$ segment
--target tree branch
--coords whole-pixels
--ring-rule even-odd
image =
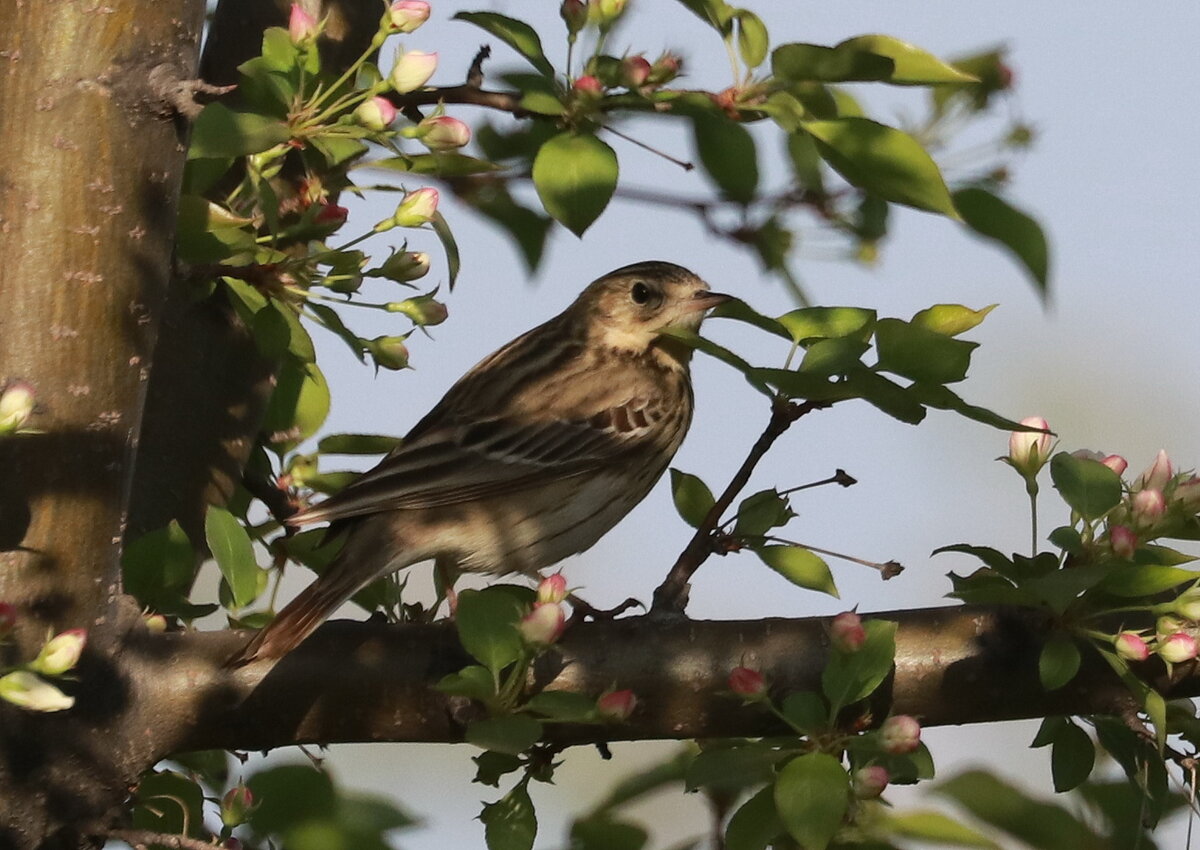
[[[798,403],[776,398],[772,408],[772,414],[765,429],[751,448],[745,460],[725,489],[717,499],[661,585],[655,590],[651,613],[658,615],[680,615],[686,606],[688,585],[691,577],[713,551],[712,537],[720,522],[721,517],[737,495],[745,486],[758,463],[778,438],[800,417],[815,410],[829,407],[829,402],[810,401]]]
[[[273,667],[261,663],[230,671],[220,665],[248,638],[244,631],[148,635],[131,644],[125,658],[131,673],[129,688],[136,711],[120,735],[159,758],[176,751],[222,748],[258,750],[293,744],[377,741],[461,742],[466,724],[480,716],[477,706],[438,692],[435,683],[469,663],[450,624],[401,626],[335,621]],[[609,622],[577,624],[533,666],[531,686],[597,696],[614,685],[635,690],[640,706],[628,723],[618,727],[560,725],[550,729],[548,740],[562,744],[657,738],[677,739],[780,734],[785,731],[769,715],[728,696],[727,675],[742,664],[761,670],[778,696],[798,690],[819,690],[828,647],[826,618],[749,621],[686,621],[638,617]],[[1119,714],[1133,703],[1128,691],[1099,656],[1087,652],[1081,674],[1068,686],[1047,694],[1039,683],[1037,663],[1047,624],[1038,613],[1014,609],[947,607],[869,615],[898,622],[895,672],[865,708],[876,723],[891,713],[913,714],[930,726],[1073,714]],[[1171,680],[1159,663],[1147,663],[1143,668],[1154,685],[1170,696],[1200,694],[1200,680],[1192,665],[1182,665]]]

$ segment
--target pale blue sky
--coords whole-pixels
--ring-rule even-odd
[[[949,57],[1002,43],[1010,47],[1018,85],[1009,107],[1038,128],[1038,143],[1016,166],[1010,197],[1041,220],[1053,241],[1053,309],[1045,311],[1010,258],[943,218],[904,211],[875,268],[803,258],[795,263],[816,303],[864,305],[903,318],[937,301],[1001,306],[969,337],[981,343],[963,395],[1013,417],[1042,414],[1061,435],[1063,447],[1121,452],[1138,469],[1163,447],[1185,468],[1200,461],[1200,397],[1193,371],[1199,361],[1200,166],[1194,152],[1200,124],[1194,74],[1200,5],[1091,3],[1087,7],[1022,0],[1001,4],[843,2],[755,4],[774,40],[832,44],[853,35],[880,31]],[[953,557],[928,558],[935,547],[960,541],[1018,549],[1028,538],[1022,488],[1013,472],[992,460],[1006,450],[1006,435],[946,414],[933,414],[918,428],[895,423],[864,404],[852,404],[803,420],[768,457],[750,487],[793,486],[843,467],[862,482],[851,490],[823,490],[797,499],[789,535],[815,545],[906,564],[907,573],[885,585],[863,568],[834,564],[841,602],[794,589],[749,556],[711,560],[695,578],[691,614],[710,618],[825,615],[857,605],[863,612],[942,604],[947,570],[971,568]],[[321,354],[336,393],[328,430],[402,433],[471,365],[508,339],[557,312],[590,280],[623,263],[652,258],[679,262],[769,314],[792,307],[778,283],[762,277],[752,256],[710,239],[691,216],[616,201],[582,242],[559,228],[535,281],[497,231],[448,201],[444,207],[463,249],[463,269],[446,325],[433,330],[437,345],[413,337],[411,372],[371,374],[327,339]],[[472,747],[374,746],[336,747],[329,762],[345,782],[397,794],[429,827],[399,839],[405,848],[483,847],[478,800],[498,797],[494,790],[470,785]],[[591,551],[566,563],[567,575],[595,605],[649,595],[687,539],[663,482],[639,509]],[[720,487],[766,420],[762,401],[729,370],[701,357],[695,365],[698,415],[676,464]],[[467,24],[447,20],[456,9],[500,11],[534,21],[554,62],[563,56],[556,2],[480,2],[474,5],[435,2],[434,19],[405,43],[442,54],[434,83],[457,84],[478,44],[493,42],[492,72],[514,64],[507,49]],[[730,73],[716,35],[670,0],[632,0],[632,18],[611,44],[653,54],[668,46],[686,54],[690,85],[723,88]],[[584,808],[626,771],[671,747],[614,746],[615,760],[603,766],[591,751],[572,753],[556,787],[536,786],[541,849],[564,844],[563,817]],[[1035,724],[933,731],[928,737],[942,774],[1006,753],[1001,772],[1049,788],[1048,750],[1026,751]],[[683,173],[618,140],[623,184],[701,191],[704,178]],[[644,819],[675,823],[656,832],[655,849],[705,831],[696,798],[674,795],[641,810]],[[921,95],[893,89],[871,97],[881,120],[892,120]],[[677,156],[691,156],[685,132],[661,137],[643,125],[643,134]],[[762,150],[768,176],[783,174],[773,142]],[[1051,497],[1042,516],[1046,529],[1066,519]],[[705,330],[719,340],[739,339],[715,320]],[[403,320],[389,316],[374,333],[403,331]],[[386,200],[358,220],[365,226],[385,214]],[[437,253],[435,241],[416,236],[410,247]],[[454,107],[450,112],[474,124],[482,114]]]

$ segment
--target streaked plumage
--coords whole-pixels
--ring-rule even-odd
[[[668,465],[691,423],[692,402],[687,353],[658,332],[669,325],[698,327],[707,309],[725,300],[691,272],[668,262],[645,262],[621,268],[593,282],[565,312],[507,344],[472,368],[379,464],[336,495],[288,520],[294,527],[327,522],[348,535],[337,560],[246,647],[234,663],[279,657],[289,651],[357,590],[374,579],[419,561],[436,558],[467,572],[528,574],[590,547],[644,497]]]

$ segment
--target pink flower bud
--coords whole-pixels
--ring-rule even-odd
[[[375,96],[361,103],[354,111],[355,119],[363,126],[372,131],[381,132],[387,129],[397,117],[397,111],[394,105],[386,98],[379,96]]]
[[[22,381],[13,381],[8,383],[0,394],[0,436],[17,433],[27,424],[33,413],[35,405],[35,397],[32,385]]]
[[[1131,529],[1122,525],[1115,525],[1110,528],[1109,535],[1110,543],[1113,553],[1119,557],[1126,559],[1132,559],[1136,551],[1138,543],[1137,537]]]
[[[1004,62],[999,62],[996,67],[997,79],[997,84],[1000,90],[1010,90],[1014,84],[1015,76],[1013,69]]]
[[[78,662],[87,641],[87,633],[85,629],[78,628],[63,632],[50,639],[43,647],[37,657],[29,666],[29,670],[47,675],[59,675],[73,669]]]
[[[880,729],[880,745],[884,752],[893,755],[899,755],[911,753],[918,749],[920,741],[921,728],[918,721],[913,717],[908,715],[895,715],[886,719]]]
[[[427,147],[435,151],[453,150],[465,146],[470,141],[471,135],[470,128],[461,120],[448,116],[443,115],[423,119],[417,126],[417,138]]]
[[[430,256],[424,252],[413,252],[401,251],[392,254],[380,267],[369,270],[368,274],[382,276],[397,282],[410,282],[424,277],[430,271]]]
[[[1008,459],[1021,475],[1027,478],[1032,478],[1048,460],[1048,455],[1051,445],[1051,434],[1033,431],[1015,431],[1010,434]],[[1020,421],[1021,425],[1040,429],[1044,432],[1050,430],[1046,419],[1039,417],[1028,417]]]
[[[621,70],[621,84],[627,88],[633,90],[643,86],[647,81],[651,72],[651,65],[642,55],[635,55],[627,57],[622,61]]]
[[[580,32],[587,23],[588,13],[587,3],[582,0],[564,0],[560,7],[560,14],[565,24],[569,35],[574,36]]]
[[[29,671],[19,670],[0,677],[0,698],[12,704],[32,711],[55,712],[71,708],[74,703],[74,698],[65,694],[55,686]]]
[[[407,194],[399,204],[391,220],[393,226],[408,227],[416,227],[427,223],[432,220],[437,210],[439,199],[439,194],[435,188],[426,187]]]
[[[603,695],[597,700],[597,712],[602,718],[612,721],[624,721],[630,717],[636,706],[637,700],[632,690],[627,689],[609,692]]]
[[[628,0],[593,0],[589,4],[589,15],[594,18],[597,24],[606,29],[611,27],[625,12]]]
[[[391,302],[386,305],[387,312],[401,313],[407,316],[418,326],[432,326],[442,323],[448,316],[448,311],[444,304],[434,300],[433,293],[408,299],[401,302]]]
[[[602,97],[604,93],[604,86],[597,77],[590,75],[578,77],[573,84],[573,90],[580,99],[593,100],[598,99]]]
[[[682,65],[682,61],[679,56],[669,52],[665,52],[656,59],[651,68],[648,80],[652,85],[659,85],[669,82],[679,75]]]
[[[164,633],[167,629],[168,624],[166,618],[161,614],[143,614],[143,622],[146,628],[150,633],[157,634]]]
[[[298,3],[292,3],[290,11],[288,30],[291,42],[298,45],[310,41],[318,35],[319,29],[317,20]]]
[[[767,690],[765,679],[760,672],[746,667],[737,667],[729,674],[728,685],[734,693],[747,698],[756,698],[764,696]]]
[[[1200,621],[1200,587],[1194,587],[1185,591],[1177,597],[1172,606],[1173,613],[1193,622]]]
[[[431,77],[436,69],[438,61],[438,54],[418,51],[398,53],[388,79],[391,86],[398,94],[405,94],[422,88]]]
[[[246,822],[253,806],[254,800],[252,792],[246,786],[239,784],[228,791],[223,797],[221,803],[221,819],[223,824],[228,827],[235,827]]]
[[[568,595],[567,581],[561,571],[542,578],[537,587],[537,603],[542,604],[556,604],[562,602]]]
[[[1166,504],[1162,491],[1155,489],[1143,489],[1134,494],[1131,505],[1131,512],[1136,528],[1146,528],[1155,524],[1165,514]]]
[[[319,205],[317,213],[314,220],[317,224],[325,225],[338,226],[346,221],[348,214],[348,209],[331,203],[323,203]]]
[[[1172,493],[1171,502],[1180,505],[1187,513],[1192,513],[1200,509],[1200,477],[1192,476],[1191,478],[1179,482]]]
[[[565,616],[563,608],[557,604],[537,604],[530,613],[523,618],[518,626],[522,638],[528,643],[536,646],[553,644],[559,637],[565,628]]]
[[[886,788],[890,780],[890,775],[886,768],[876,765],[860,768],[853,774],[853,788],[855,797],[859,799],[874,799],[879,797]]]
[[[1135,661],[1144,661],[1150,656],[1150,648],[1146,641],[1137,633],[1125,631],[1115,636],[1113,642],[1116,653],[1123,659]]]
[[[1115,472],[1119,476],[1123,475],[1128,466],[1127,461],[1120,455],[1113,454],[1105,456],[1101,462]]]
[[[1172,634],[1182,631],[1189,626],[1187,621],[1173,614],[1165,614],[1157,617],[1155,628],[1156,636],[1157,640],[1161,642]]]
[[[834,648],[844,653],[852,653],[860,650],[866,639],[866,633],[860,616],[851,610],[839,614],[833,618],[830,628],[830,634],[831,642]]]
[[[385,17],[390,33],[411,33],[420,27],[430,16],[430,4],[421,0],[397,0],[390,5]]]
[[[1182,631],[1168,636],[1165,640],[1160,641],[1157,648],[1157,654],[1165,661],[1169,663],[1180,663],[1196,658],[1198,651],[1197,641],[1189,634]]]
[[[1160,450],[1151,465],[1139,476],[1134,485],[1135,490],[1149,489],[1162,491],[1174,474],[1171,461],[1164,450]]]
[[[0,602],[0,638],[2,638],[14,629],[18,619],[17,609],[9,603],[5,602]]]

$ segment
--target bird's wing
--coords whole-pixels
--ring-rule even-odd
[[[655,427],[662,413],[640,398],[601,411],[585,421],[546,420],[535,421],[498,417],[466,425],[430,429],[398,447],[379,464],[332,497],[288,519],[288,525],[307,525],[392,510],[417,509],[460,503],[590,473],[602,468],[632,447],[640,444]]]

